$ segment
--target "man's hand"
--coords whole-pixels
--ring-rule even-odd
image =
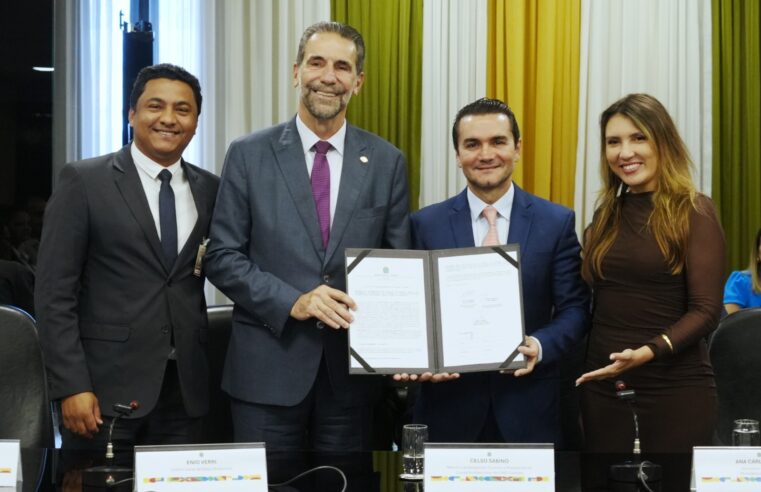
[[[439,373],[433,373],[427,372],[420,375],[420,381],[430,381],[434,383],[444,382],[454,380],[460,377],[460,373],[445,373],[447,372]]]
[[[83,392],[64,398],[61,403],[61,409],[64,426],[73,433],[83,437],[90,438],[99,431],[99,425],[103,425],[98,400],[94,393],[90,392]]]
[[[530,374],[533,370],[536,364],[539,353],[539,347],[535,339],[527,336],[525,339],[525,345],[521,345],[518,350],[523,356],[526,361],[526,367],[518,369],[514,372],[514,376],[519,377]]]
[[[430,372],[426,372],[419,375],[415,374],[402,373],[393,375],[393,379],[396,381],[408,382],[409,381],[416,381],[425,382],[430,381],[435,383],[453,380],[459,378],[459,373],[438,373],[434,374]]]
[[[310,318],[316,318],[334,329],[348,328],[353,319],[350,309],[356,311],[356,304],[347,294],[339,290],[323,285],[321,285],[311,291],[301,295],[291,309],[290,315],[297,320],[306,320]]]

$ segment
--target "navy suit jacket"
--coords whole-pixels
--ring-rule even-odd
[[[480,373],[464,374],[457,380],[441,383],[423,383],[415,408],[414,421],[428,424],[431,441],[471,442],[477,439],[486,419],[491,404],[502,435],[507,442],[559,442],[561,438],[559,422],[559,364],[566,353],[580,342],[588,326],[588,291],[580,275],[580,247],[575,231],[575,220],[573,211],[525,192],[513,183],[515,192],[510,219],[508,243],[520,245],[521,271],[525,327],[527,335],[535,336],[542,345],[542,360],[530,375],[518,378],[497,373]],[[413,245],[418,249],[431,250],[474,246],[471,218],[466,189],[455,197],[422,209],[411,216]]]
[[[349,248],[409,248],[408,194],[405,161],[401,152],[383,139],[347,124],[341,180],[327,251],[323,246],[303,149],[294,118],[290,121],[238,139],[228,149],[211,229],[211,240],[205,262],[208,278],[235,303],[232,333],[222,381],[223,389],[238,400],[262,404],[292,406],[301,402],[313,386],[323,354],[336,397],[343,405],[358,405],[367,403],[379,379],[348,375],[347,330],[334,330],[313,319],[298,321],[290,316],[290,310],[300,295],[324,284],[346,291],[344,249]]]

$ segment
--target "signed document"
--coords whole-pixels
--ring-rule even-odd
[[[524,331],[518,245],[427,251],[346,249],[347,291],[358,305],[349,333],[350,374],[379,374],[437,372],[468,372],[498,370],[513,370],[526,365],[517,349],[524,339]]]

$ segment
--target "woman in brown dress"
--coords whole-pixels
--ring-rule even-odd
[[[685,145],[665,108],[652,95],[632,94],[612,104],[601,116],[601,162],[604,186],[593,221],[586,234],[582,273],[593,288],[593,320],[584,373],[576,382],[582,386],[581,398],[586,450],[591,453],[631,453],[634,434],[632,415],[626,403],[617,399],[614,384],[619,379],[635,392],[642,450],[645,457],[660,453],[690,453],[693,445],[710,445],[717,414],[717,396],[705,338],[717,325],[722,305],[724,238],[711,199],[696,192],[690,173],[691,162]],[[689,456],[686,471],[664,467],[664,477],[677,476],[680,487],[663,490],[680,490],[689,484]]]

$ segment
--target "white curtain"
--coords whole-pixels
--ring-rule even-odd
[[[484,96],[486,91],[487,13],[487,0],[477,0],[465,2],[454,0],[432,1],[424,2],[422,123],[420,207],[441,201],[456,194],[464,188],[466,181],[456,163],[451,136],[451,126],[457,111],[466,104]]]
[[[55,70],[53,74],[53,149],[52,184],[54,188],[59,174],[64,165],[79,158],[81,154],[79,119],[80,94],[78,89],[79,75],[77,60],[81,59],[79,48],[81,41],[78,30],[80,16],[78,3],[58,1],[54,3],[54,64]]]
[[[292,83],[292,66],[295,61],[299,39],[305,28],[316,22],[330,19],[330,0],[261,0],[254,2],[246,0],[229,0],[218,3],[214,26],[207,25],[204,29],[215,29],[216,59],[213,76],[216,124],[213,130],[217,146],[217,171],[221,171],[224,152],[231,141],[246,134],[292,118],[297,110],[297,92]]]
[[[204,19],[204,30],[208,33],[211,46],[206,50],[208,58],[215,61],[206,67],[203,81],[210,101],[204,110],[207,114],[202,132],[215,146],[209,147],[217,174],[221,173],[225,151],[233,139],[293,118],[297,109],[297,91],[292,84],[292,69],[301,35],[306,27],[316,22],[330,19],[330,0],[261,0],[254,2],[243,0],[229,0],[216,3],[213,12],[208,12]],[[223,304],[231,302],[214,288],[214,294],[207,290],[207,299],[212,298],[215,303]]]
[[[184,153],[187,160],[213,172],[220,173],[226,148],[233,139],[291,118],[297,109],[297,92],[292,85],[292,66],[295,61],[298,43],[304,29],[315,22],[330,19],[330,0],[229,0],[222,2],[188,0],[184,2],[157,2],[158,7],[151,12],[155,38],[155,61],[181,65],[200,79],[204,101],[197,134]],[[57,29],[57,85],[56,94],[57,100],[55,176],[64,162],[113,152],[121,147],[122,121],[122,33],[119,27],[119,11],[125,21],[129,20],[130,0],[83,0],[75,3],[56,1]]]
[[[629,93],[646,92],[658,98],[669,111],[686,143],[696,166],[694,178],[699,190],[710,196],[712,151],[711,142],[711,0],[582,0],[581,50],[580,57],[580,93],[575,200],[578,234],[591,222],[595,201],[601,187],[600,172],[600,142],[599,115],[611,103]]]
[[[77,55],[70,60],[76,64],[77,85],[73,85],[79,93],[79,108],[72,108],[80,114],[78,120],[79,128],[78,141],[74,146],[79,150],[73,157],[77,159],[87,158],[115,151],[122,146],[122,32],[119,26],[119,12],[123,12],[125,21],[129,19],[130,0],[103,1],[99,0],[83,0],[79,3],[76,32],[79,41]]]
[[[154,63],[170,63],[181,66],[199,79],[204,100],[202,106],[197,133],[183,153],[184,159],[214,173],[216,165],[213,151],[209,152],[209,145],[213,149],[213,142],[210,138],[211,134],[206,128],[213,128],[213,113],[207,110],[213,105],[213,97],[210,98],[211,81],[209,76],[214,70],[213,52],[205,48],[213,43],[205,24],[214,24],[214,10],[209,8],[209,3],[201,0],[186,0],[182,2],[157,2],[157,18],[152,20],[154,35]]]

